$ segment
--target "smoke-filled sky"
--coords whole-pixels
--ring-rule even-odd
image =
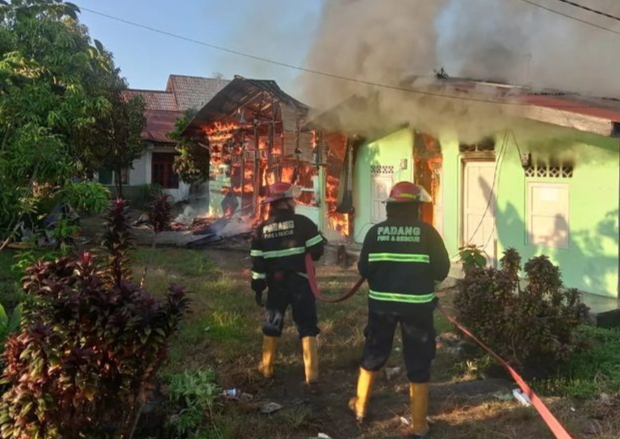
[[[620,72],[620,61],[616,48],[620,47],[620,36],[554,14],[519,0],[228,0],[178,0],[174,2],[159,0],[80,0],[79,5],[166,31],[295,65],[302,65],[329,73],[382,83],[397,84],[407,77],[432,75],[433,70],[443,66],[450,75],[572,90],[588,94],[620,96],[620,85],[616,80]],[[322,102],[324,97],[337,98],[355,88],[348,83],[328,81],[324,78],[304,75],[296,82],[297,71],[218,52],[208,48],[116,22],[85,12],[80,17],[91,29],[91,34],[111,49],[133,88],[163,88],[168,75],[172,73],[210,76],[217,71],[228,77],[238,73],[245,76],[276,79],[288,92],[305,100]],[[532,0],[539,4],[620,32],[620,23],[576,8],[556,0]],[[579,0],[582,4],[620,16],[620,0]]]
[[[311,68],[368,81],[397,85],[407,77],[432,75],[434,70],[443,66],[450,75],[528,85],[538,88],[549,87],[589,94],[620,96],[620,83],[614,79],[620,74],[620,57],[616,56],[616,48],[620,47],[620,36],[550,12],[519,0],[382,0],[330,0],[324,4],[319,30],[311,48],[308,63]],[[316,99],[319,106],[336,95],[344,95],[360,86],[334,81],[326,86],[324,79],[305,75],[303,79],[307,97]],[[534,0],[539,4],[620,32],[620,23],[593,14],[555,0]],[[610,13],[620,15],[620,0],[580,0],[583,4]]]

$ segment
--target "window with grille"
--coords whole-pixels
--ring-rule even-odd
[[[533,166],[528,166],[524,168],[525,176],[528,178],[553,178],[557,179],[566,178],[573,178],[573,167],[564,165],[560,166],[550,166],[538,164]]]
[[[459,151],[462,153],[470,153],[491,152],[495,152],[495,142],[493,138],[486,138],[481,141],[477,143],[473,144],[459,144]]]
[[[179,179],[178,174],[175,173],[173,167],[175,154],[171,153],[153,153],[151,166],[152,174],[151,179],[152,183],[167,189],[177,189],[179,186]]]

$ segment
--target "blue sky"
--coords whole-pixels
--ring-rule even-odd
[[[73,0],[79,6],[208,43],[296,65],[302,65],[318,22],[321,0],[92,0]],[[200,76],[212,76],[216,71],[229,78],[236,74],[251,77],[276,79],[283,88],[290,92],[293,80],[298,75],[296,71],[228,54],[98,16],[83,10],[80,19],[89,29],[92,37],[100,40],[108,50],[112,50],[116,62],[132,88],[163,89],[169,74],[180,74]]]

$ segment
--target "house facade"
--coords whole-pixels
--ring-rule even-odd
[[[437,139],[411,127],[395,129],[386,135],[372,136],[355,150],[350,242],[359,245],[372,225],[385,220],[384,201],[395,182],[406,180],[421,184],[433,197],[433,204],[423,208],[422,216],[425,221],[432,223],[444,238],[448,251],[455,265],[459,259],[459,249],[470,244],[484,250],[490,265],[496,266],[506,248],[515,248],[525,261],[534,256],[544,254],[561,267],[565,285],[596,295],[606,307],[618,301],[620,257],[618,233],[620,196],[620,142],[617,123],[620,119],[620,107],[606,100],[585,99],[575,95],[558,97],[525,93],[511,102],[518,102],[505,127],[473,144],[463,142],[447,123]]]
[[[437,139],[441,149],[441,163],[435,169],[434,187],[419,181],[420,167],[416,167],[416,151],[425,149],[414,143],[425,141],[411,129],[403,129],[361,147],[356,159],[354,196],[355,202],[354,241],[361,244],[370,226],[385,219],[384,201],[393,184],[403,180],[419,182],[433,194],[432,222],[442,235],[453,261],[458,260],[459,247],[474,245],[484,250],[491,265],[496,266],[504,250],[514,247],[525,260],[543,253],[562,268],[565,285],[601,296],[617,298],[619,262],[618,234],[620,165],[618,140],[571,130],[540,141],[532,140],[520,142],[517,137],[501,133],[479,145],[463,145],[456,137],[448,135]]]
[[[129,97],[140,96],[144,99],[146,106],[145,114],[146,124],[141,136],[147,147],[142,157],[135,161],[130,169],[123,172],[120,176],[110,170],[100,170],[97,177],[100,183],[114,187],[118,178],[122,179],[124,195],[130,199],[139,197],[144,185],[154,184],[160,186],[176,201],[186,200],[192,195],[199,197],[208,195],[203,187],[193,187],[181,181],[173,168],[176,143],[168,138],[167,134],[174,130],[176,121],[189,109],[199,110],[229,82],[228,80],[174,75],[170,75],[165,91],[128,89],[125,93]]]

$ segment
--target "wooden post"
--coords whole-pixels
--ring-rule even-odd
[[[244,198],[245,193],[244,189],[245,183],[245,142],[246,140],[245,135],[245,131],[243,131],[241,143],[240,171],[241,173],[240,177],[241,195],[241,207],[242,211],[244,207]]]
[[[323,234],[327,233],[328,223],[328,208],[326,200],[326,176],[327,174],[326,169],[327,157],[324,156],[325,152],[323,139],[321,131],[316,131],[315,138],[317,142],[316,146],[319,192],[319,229]]]
[[[252,202],[254,214],[257,215],[259,214],[258,198],[259,190],[261,186],[260,165],[259,136],[258,121],[255,121],[254,126],[254,144],[255,148],[254,152],[253,171],[253,185]]]

